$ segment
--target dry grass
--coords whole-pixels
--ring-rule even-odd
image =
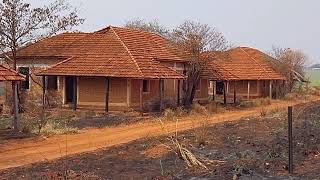
[[[164,144],[162,144],[168,148],[168,149],[176,154],[181,158],[182,158],[189,168],[190,167],[200,167],[206,169],[208,168],[194,155],[194,154],[183,145],[180,143],[178,135],[178,119],[176,119],[176,125],[175,132],[174,134],[170,133],[169,132],[164,123],[161,119],[159,120],[162,128],[168,135],[168,136],[166,139],[168,143]]]
[[[262,117],[266,117],[268,113],[267,109],[263,106],[262,106],[260,110],[260,116]]]
[[[193,115],[197,114],[195,115],[202,115],[206,116],[208,115],[208,111],[206,107],[201,105],[198,103],[194,103],[192,107],[191,114]]]

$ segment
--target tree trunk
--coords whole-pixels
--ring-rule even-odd
[[[191,91],[190,97],[189,100],[189,104],[192,105],[193,103],[193,101],[195,97],[196,91],[196,86],[198,85],[193,85]]]
[[[12,83],[12,94],[13,92],[12,96],[13,104],[12,102],[13,106],[13,124],[14,130],[19,131],[20,131],[20,122],[18,114],[19,114],[19,109],[18,94],[17,96],[18,92],[17,83],[18,82],[14,81]]]
[[[12,94],[13,102],[12,100],[13,108],[13,124],[14,130],[19,131],[20,131],[20,126],[19,111],[19,107],[18,90],[18,85],[16,81],[13,81],[12,84]],[[12,55],[13,57],[13,69],[16,70],[17,70],[17,62],[16,43],[13,43]]]

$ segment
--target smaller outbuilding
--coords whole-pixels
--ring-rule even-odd
[[[277,89],[285,83],[285,77],[281,73],[276,71],[273,67],[271,61],[273,58],[266,54],[256,49],[245,47],[238,47],[225,52],[211,52],[207,53],[210,59],[207,64],[207,73],[210,77],[210,87],[214,100],[217,95],[223,95],[224,103],[227,103],[227,99],[233,98],[234,104],[239,99],[248,99],[268,97],[272,98],[274,97],[278,97],[278,93]]]
[[[23,81],[25,80],[25,76],[19,73],[18,72],[6,67],[2,65],[0,65],[0,81]]]

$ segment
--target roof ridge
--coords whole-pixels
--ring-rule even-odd
[[[245,50],[244,51],[242,47],[239,48],[250,58],[255,61],[256,65],[257,64],[264,70],[264,73],[268,74],[266,75],[270,77],[270,74],[266,72],[266,70],[260,63],[259,64],[257,60],[250,55],[249,56],[249,52],[248,54]],[[261,72],[260,75],[261,77],[261,75],[263,72]]]
[[[110,26],[110,30],[112,30],[112,31],[120,42],[121,44],[126,50],[131,58],[131,59],[135,64],[137,66],[138,70],[141,74],[142,77],[143,75],[143,74],[136,60],[133,56],[130,50],[129,49],[121,39],[115,31],[112,26]]]
[[[53,65],[49,67],[50,69],[58,66],[75,58],[73,55],[72,57],[70,57],[62,61],[58,62],[58,63]],[[41,73],[42,73],[48,69],[49,68],[46,68],[40,71],[35,73],[37,75],[41,75]]]

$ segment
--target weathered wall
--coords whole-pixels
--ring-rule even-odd
[[[260,80],[262,81],[237,81],[236,84],[236,93],[237,97],[246,98],[248,97],[248,82],[250,82],[250,97],[252,98],[256,98],[265,97],[269,90],[269,81],[264,81]],[[231,81],[232,82],[228,82],[228,97],[233,97],[234,93],[234,86],[235,82]]]
[[[79,94],[78,101],[78,105],[91,106],[105,106],[106,88],[106,80],[105,78],[95,77],[80,77],[78,80],[78,88]],[[125,79],[118,79],[112,78],[114,79],[110,79],[109,104],[110,102],[109,106],[111,109],[120,106],[127,106],[127,80]]]

